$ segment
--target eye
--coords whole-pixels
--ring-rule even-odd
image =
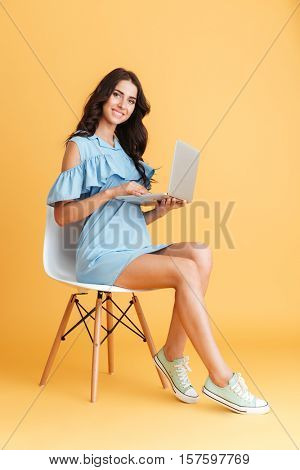
[[[121,97],[119,96],[121,95],[117,92],[115,90],[112,94],[113,94],[113,96]],[[130,100],[128,101],[132,104],[135,104],[135,100]]]

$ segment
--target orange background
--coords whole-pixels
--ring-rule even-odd
[[[267,448],[295,449],[299,433],[295,408],[298,375],[299,297],[299,149],[300,9],[297,1],[214,1],[116,2],[101,1],[25,2],[6,0],[0,13],[2,81],[1,91],[2,167],[2,320],[1,355],[4,359],[1,409],[1,443],[8,449],[177,449],[244,449]],[[40,393],[39,380],[66,304],[72,289],[48,278],[43,271],[42,258],[47,193],[60,171],[65,139],[80,119],[85,100],[103,76],[116,67],[124,67],[138,74],[152,109],[144,121],[149,133],[149,142],[144,158],[153,167],[163,166],[155,176],[160,182],[152,190],[166,191],[175,139],[181,139],[202,150],[194,199],[205,202],[209,208],[209,218],[200,209],[196,218],[188,218],[186,240],[204,241],[205,233],[209,232],[214,264],[206,299],[216,340],[230,367],[242,372],[251,390],[269,401],[273,410],[266,416],[241,416],[228,412],[201,396],[201,403],[196,406],[182,404],[161,388],[146,346],[124,328],[116,334],[116,375],[106,375],[106,347],[101,354],[99,397],[96,404],[89,403],[92,343],[84,332],[73,345],[79,329],[62,344],[56,361],[58,366],[44,391]],[[157,347],[164,345],[171,317],[174,290],[165,289],[139,295]],[[229,248],[223,237],[219,247],[215,239],[215,203],[219,204],[223,214],[230,201],[235,201],[227,226],[235,248]],[[185,352],[191,356],[191,380],[199,392],[208,373],[189,342]],[[167,220],[161,219],[149,227],[161,243],[166,240]],[[172,240],[181,241],[181,216],[179,208],[173,216]],[[89,293],[85,308],[94,306],[95,293]],[[118,294],[117,299],[125,306],[128,294]],[[79,319],[74,309],[72,323]]]

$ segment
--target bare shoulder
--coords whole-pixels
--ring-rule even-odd
[[[63,158],[62,163],[61,172],[68,170],[80,164],[80,155],[78,147],[76,143],[72,141],[69,141],[66,146],[66,149]],[[65,200],[63,201],[59,201],[55,203],[54,212],[54,216],[56,221],[58,221],[61,214],[62,207],[73,200]]]
[[[76,143],[77,142],[69,141],[67,144],[65,152],[63,158],[61,171],[63,172],[80,164],[80,155],[78,147]]]

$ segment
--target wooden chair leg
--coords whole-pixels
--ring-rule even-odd
[[[114,372],[114,332],[110,334],[109,335],[107,339],[108,355],[108,368],[109,374],[113,374]],[[107,329],[110,330],[112,329],[114,324],[113,317],[107,313]],[[113,313],[113,304],[109,297],[106,302],[107,304],[107,310],[109,310],[109,312]],[[112,293],[110,293],[110,297],[112,298]]]
[[[46,384],[49,375],[54,361],[60,345],[61,339],[66,329],[74,304],[76,298],[76,294],[72,294],[69,300],[64,314],[58,330],[53,344],[46,364],[41,380],[39,385],[41,386]]]
[[[132,297],[134,304],[135,309],[138,317],[149,348],[152,357],[152,359],[157,352],[151,335],[151,334],[140,304],[139,300],[137,296],[133,294]],[[161,371],[154,366],[156,369],[160,379],[163,386],[163,388],[168,388],[169,384],[167,380],[164,376]]]
[[[100,339],[101,321],[102,299],[98,291],[98,293],[96,302],[95,317],[94,331],[93,346],[92,373],[91,388],[91,402],[95,402],[97,397],[98,380],[99,370],[99,359]]]

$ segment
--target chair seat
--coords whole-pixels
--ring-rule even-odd
[[[128,293],[137,292],[152,291],[157,289],[141,289],[143,290],[135,289],[129,289],[116,286],[103,285],[99,284],[94,284],[82,283],[75,281],[77,280],[59,278],[47,273],[49,277],[53,278],[57,281],[62,283],[76,286],[79,290],[93,290],[105,292],[126,292]]]

